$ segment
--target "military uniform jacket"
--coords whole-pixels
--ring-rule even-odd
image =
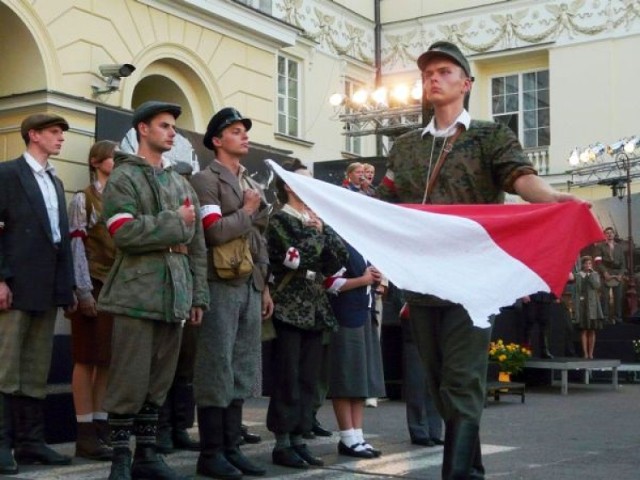
[[[602,275],[606,272],[612,275],[617,275],[625,272],[626,268],[626,260],[622,245],[618,243],[614,243],[613,251],[609,246],[608,243],[605,241],[596,245],[595,251],[595,255],[602,257],[602,262],[600,266],[599,271]]]
[[[16,159],[0,163],[0,280],[5,281],[13,293],[12,308],[17,310],[42,312],[57,306],[66,306],[74,304],[73,289],[75,285],[71,253],[68,220],[65,205],[64,189],[61,181],[57,177],[52,176],[58,199],[61,240],[58,246],[54,244],[48,215],[41,191],[25,158],[21,157]]]
[[[203,209],[212,208],[219,210],[220,218],[208,226],[204,232],[206,245],[209,250],[208,261],[208,277],[210,281],[226,282],[240,286],[248,280],[244,278],[223,280],[217,274],[213,264],[212,248],[218,245],[223,244],[241,236],[246,235],[249,240],[252,258],[254,265],[252,275],[253,284],[258,291],[262,291],[266,283],[269,260],[264,236],[269,220],[269,210],[266,206],[266,201],[261,187],[244,172],[244,180],[263,197],[261,208],[250,216],[242,209],[244,196],[239,180],[229,169],[215,159],[209,166],[192,177],[191,182]]]
[[[189,318],[191,306],[208,308],[209,298],[206,280],[206,255],[197,197],[188,182],[170,168],[158,171],[139,156],[117,152],[115,156],[115,167],[103,192],[103,212],[117,249],[116,259],[99,297],[99,309],[115,314],[168,322],[178,322]],[[196,222],[188,228],[176,210],[188,200],[196,207]],[[176,252],[176,246],[188,246],[188,255]]]
[[[429,203],[436,204],[498,204],[504,202],[505,192],[514,193],[514,184],[519,176],[537,173],[526,158],[517,139],[511,130],[503,124],[476,120],[472,120],[468,129],[460,134],[446,158],[434,186]],[[378,197],[392,201],[403,203],[422,203],[423,197],[428,179],[428,172],[433,170],[444,142],[445,138],[436,138],[429,134],[422,135],[422,129],[416,129],[401,136],[396,140],[389,156],[388,169],[378,189]],[[435,297],[407,293],[407,301],[414,302],[419,298],[429,304],[443,302]]]
[[[271,292],[275,307],[274,318],[290,325],[307,330],[333,330],[337,324],[322,283],[324,279],[334,274],[344,266],[348,259],[347,250],[339,237],[329,226],[325,225],[321,234],[314,228],[306,225],[299,219],[282,210],[272,216],[267,232],[267,241],[272,273],[274,277],[274,287]],[[284,286],[283,279],[287,282]]]

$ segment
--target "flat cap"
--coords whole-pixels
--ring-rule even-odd
[[[209,122],[203,139],[203,143],[205,147],[211,150],[213,149],[212,142],[212,138],[215,136],[225,128],[235,122],[242,122],[248,132],[251,129],[252,125],[251,119],[243,117],[237,109],[230,107],[226,107],[215,113]]]
[[[425,52],[418,58],[417,63],[418,67],[422,71],[430,60],[435,57],[446,57],[458,64],[465,72],[468,77],[471,77],[471,73],[470,66],[465,56],[455,44],[444,41],[439,41],[433,43],[426,52]]]
[[[53,126],[60,126],[64,132],[70,128],[68,122],[62,117],[57,115],[45,113],[39,113],[28,116],[21,122],[21,136],[26,142],[28,139],[30,130],[41,130]]]
[[[139,123],[150,119],[160,113],[170,113],[176,120],[180,115],[182,110],[179,105],[160,101],[147,101],[136,108],[133,114],[132,125],[135,129]]]

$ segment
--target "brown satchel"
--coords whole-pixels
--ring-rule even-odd
[[[251,273],[254,265],[250,249],[248,237],[241,236],[223,244],[213,247],[213,264],[216,270],[218,276],[222,279],[234,279],[248,277]]]

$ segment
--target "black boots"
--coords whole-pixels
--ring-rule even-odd
[[[479,425],[469,420],[460,420],[446,421],[445,442],[443,456],[442,476],[443,480],[484,480],[484,468],[482,464],[481,453],[479,441]]]
[[[18,464],[67,465],[71,463],[71,458],[58,453],[46,445],[44,435],[44,425],[43,400],[31,397],[21,396],[12,396],[12,410],[15,433],[15,446],[14,455]]]
[[[193,426],[195,408],[193,396],[193,386],[190,384],[177,383],[172,386],[167,395],[165,403],[160,411],[159,422],[157,446],[160,453],[168,454],[173,452],[175,449],[195,451],[199,450],[199,443],[190,437],[187,429]]]
[[[540,358],[547,359],[552,359],[555,357],[550,353],[549,346],[548,336],[546,332],[546,325],[543,329],[543,325],[539,325],[539,340]]]
[[[134,423],[134,417],[131,415],[123,415],[110,413],[108,421],[109,425],[111,444],[113,448],[113,454],[110,474],[107,480],[131,480],[131,453],[129,445]]]
[[[109,423],[111,430],[111,441],[114,452],[109,480],[185,480],[186,478],[178,474],[170,468],[158,454],[156,450],[156,440],[159,408],[155,405],[145,404],[138,414],[134,417],[130,415],[109,414]],[[136,436],[136,450],[132,462],[129,446],[130,438],[132,431]]]
[[[95,460],[111,460],[113,452],[110,447],[103,443],[98,434],[96,426],[93,422],[88,422],[86,423],[77,423],[77,432],[75,456]]]
[[[156,440],[158,424],[158,417],[159,407],[146,403],[135,417],[133,427],[133,432],[136,437],[136,448],[131,467],[131,479],[136,480],[184,480],[186,477],[179,475],[166,464],[156,451]]]
[[[266,474],[266,470],[250,461],[241,451],[238,446],[242,437],[242,409],[244,401],[240,399],[234,399],[224,411],[223,418],[223,432],[224,450],[225,456],[230,463],[246,475],[257,476],[262,476]]]
[[[11,396],[0,393],[0,475],[2,474],[9,475],[18,473],[18,467],[14,459],[12,452],[12,433]]]
[[[207,407],[205,408],[198,408],[198,425],[201,445],[201,449],[197,464],[197,474],[207,477],[224,480],[238,480],[242,478],[242,472],[228,461],[224,454],[224,442],[223,438],[224,418],[224,408],[216,407]]]

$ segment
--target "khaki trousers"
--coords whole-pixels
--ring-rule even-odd
[[[50,367],[53,345],[54,329],[58,308],[52,308],[44,312],[31,312],[16,310],[0,311],[0,392],[7,394],[26,396],[41,399],[46,397],[47,379]]]

